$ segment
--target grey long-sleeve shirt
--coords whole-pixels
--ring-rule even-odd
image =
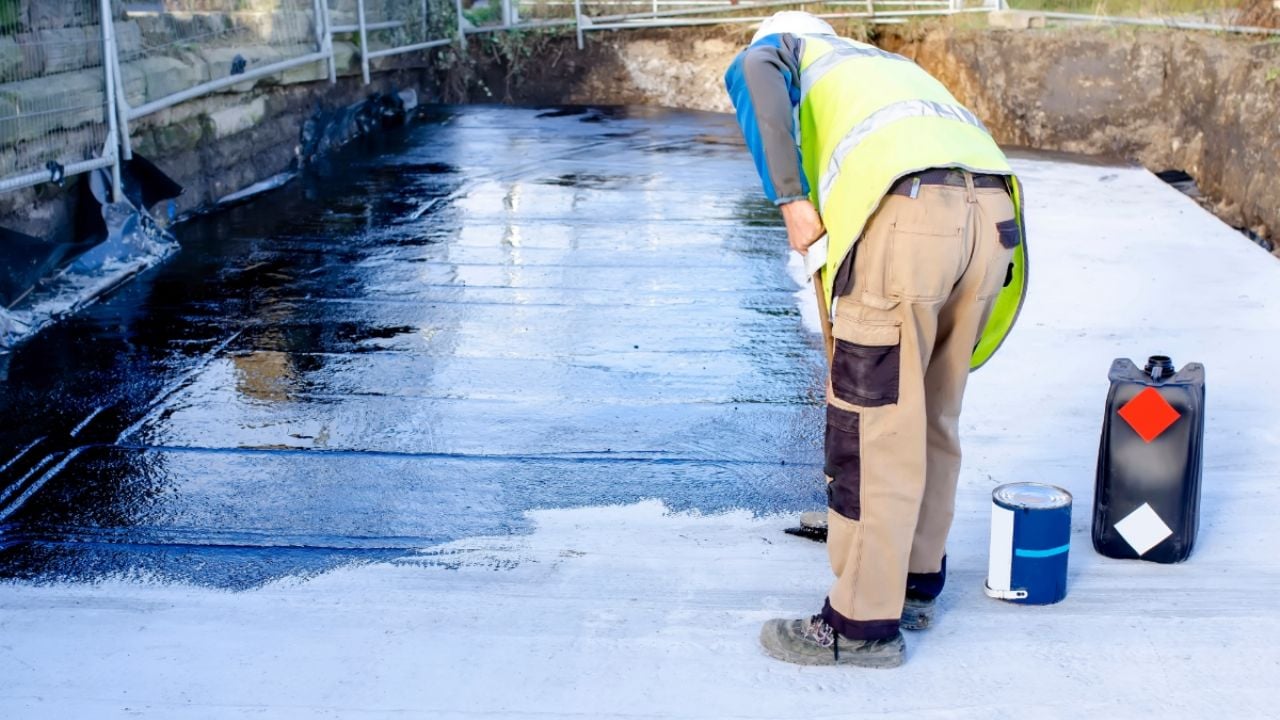
[[[725,75],[726,88],[734,105],[737,119],[763,184],[766,196],[777,204],[808,198],[810,184],[803,171],[796,126],[796,113],[800,100],[800,78],[799,59],[803,54],[804,38],[789,34],[775,34],[764,37],[750,46],[736,57]]]

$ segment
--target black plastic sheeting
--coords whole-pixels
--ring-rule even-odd
[[[109,187],[106,170],[87,174],[76,179],[77,210],[72,231],[65,240],[39,238],[0,227],[0,308],[10,308],[20,301],[41,282],[79,256],[108,239],[110,235],[106,219]],[[180,196],[182,188],[147,159],[136,153],[132,160],[123,162],[121,170],[122,188],[131,207],[143,214],[157,203]]]
[[[69,238],[63,241],[37,237],[0,227],[0,307],[12,307],[31,291],[39,282],[67,265],[69,261],[108,239],[108,229],[103,217],[103,206],[108,202],[108,171],[103,170],[76,178],[77,211]],[[359,136],[403,126],[409,111],[402,94],[392,93],[372,93],[367,99],[333,111],[318,109],[303,127],[301,164],[313,163]],[[161,202],[179,197],[184,189],[147,158],[135,152],[132,158],[121,163],[122,187],[126,200],[145,215]]]
[[[21,300],[41,279],[63,264],[69,258],[86,250],[101,239],[87,238],[82,242],[54,243],[5,228],[0,228],[0,307],[9,307]]]
[[[1211,204],[1202,194],[1194,177],[1182,170],[1175,169],[1156,172],[1156,176],[1189,197],[1195,200],[1211,212],[1215,211]],[[1260,235],[1252,229],[1243,227],[1234,227],[1252,242],[1269,252],[1273,252],[1276,247],[1271,240]]]

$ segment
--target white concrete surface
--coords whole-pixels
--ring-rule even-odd
[[[766,659],[755,645],[759,624],[768,617],[816,612],[829,581],[823,547],[782,535],[789,518],[667,513],[660,504],[536,512],[532,535],[465,540],[425,550],[401,562],[352,568],[239,593],[120,580],[95,586],[0,586],[0,718],[766,718],[905,717],[918,718],[1260,718],[1280,715],[1280,556],[1277,406],[1280,402],[1280,263],[1144,171],[1023,159],[1032,260],[1031,299],[1017,332],[998,357],[974,377],[963,422],[967,455],[950,557],[953,570],[936,629],[910,636],[908,665],[893,671],[791,667]],[[1106,560],[1093,554],[1088,535],[1094,466],[1110,361],[1160,352],[1208,366],[1208,410],[1200,545],[1189,563],[1172,566]],[[1057,606],[1034,608],[1007,605],[982,595],[990,488],[1017,479],[1062,485],[1076,495],[1069,598]]]

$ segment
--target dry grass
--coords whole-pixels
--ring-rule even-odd
[[[1036,10],[1133,17],[1168,17],[1204,19],[1215,22],[1237,22],[1255,7],[1270,6],[1275,0],[1007,0],[1012,8],[1022,10]]]

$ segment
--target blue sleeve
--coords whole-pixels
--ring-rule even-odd
[[[800,100],[798,59],[800,38],[785,34],[768,35],[749,47],[737,56],[725,75],[726,88],[735,109],[736,118],[763,184],[765,195],[776,204],[807,198],[810,186],[803,172],[796,136],[795,115]]]

